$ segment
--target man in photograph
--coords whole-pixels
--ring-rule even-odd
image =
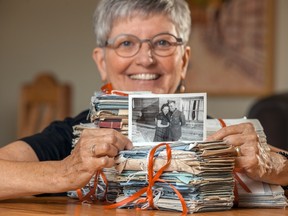
[[[169,102],[168,100],[169,110],[170,121],[169,134],[169,141],[178,141],[181,137],[182,136],[182,132],[181,127],[185,125],[186,123],[184,114],[179,110],[176,107],[176,102],[172,100],[170,100]]]

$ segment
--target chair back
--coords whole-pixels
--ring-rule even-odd
[[[40,132],[50,123],[55,120],[61,120],[68,116],[70,116],[71,112],[71,86],[66,83],[61,83],[57,81],[53,74],[49,73],[41,73],[36,76],[35,80],[31,83],[24,84],[21,88],[19,111],[18,131],[17,134],[18,138],[31,135]]]

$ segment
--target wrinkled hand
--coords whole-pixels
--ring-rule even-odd
[[[82,132],[79,140],[76,146],[71,153],[72,154],[63,160],[63,166],[64,170],[63,172],[64,178],[68,180],[67,187],[74,189],[82,187],[86,185],[96,171],[104,167],[108,168],[114,166],[114,158],[118,153],[120,151],[126,149],[131,149],[132,145],[131,141],[126,137],[120,133],[112,129],[104,129],[86,129]]]
[[[224,140],[228,144],[234,146],[238,146],[240,155],[236,157],[235,164],[236,171],[242,171],[246,173],[250,177],[256,180],[263,180],[271,183],[270,175],[277,169],[277,164],[283,163],[283,160],[276,160],[276,164],[274,159],[279,159],[279,154],[274,158],[270,156],[274,153],[270,152],[265,141],[265,146],[261,146],[256,132],[253,124],[249,123],[243,123],[241,124],[228,126],[221,129],[212,135],[207,138],[207,141],[220,140]]]

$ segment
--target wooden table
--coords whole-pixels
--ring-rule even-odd
[[[126,215],[139,216],[179,216],[182,214],[178,212],[174,212],[151,210],[147,210],[143,211],[132,209],[115,209],[109,210],[103,209],[103,206],[96,204],[91,205],[85,204],[81,204],[78,200],[74,200],[66,197],[30,197],[28,198],[23,198],[10,200],[0,201],[0,216],[49,216],[53,215],[60,216],[64,215],[75,216],[94,216],[103,216],[118,215],[122,216]],[[191,215],[200,216],[268,216],[281,216],[288,215],[288,210],[282,209],[243,209],[237,208],[232,210],[217,212],[196,213]]]

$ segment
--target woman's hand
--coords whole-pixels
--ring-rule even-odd
[[[80,138],[75,147],[69,156],[62,161],[62,166],[63,178],[65,178],[68,185],[69,189],[74,189],[82,187],[86,185],[96,171],[102,168],[108,168],[114,166],[114,158],[118,153],[120,151],[126,149],[131,149],[132,145],[131,141],[126,137],[113,129],[106,129],[85,129],[81,134]]]
[[[224,140],[228,144],[238,148],[238,157],[236,157],[235,164],[236,171],[244,172],[250,177],[254,179],[268,182],[273,183],[277,182],[277,179],[275,179],[275,174],[280,173],[283,168],[283,158],[279,157],[276,153],[270,151],[265,139],[261,141],[257,134],[254,127],[252,123],[243,123],[241,124],[228,126],[221,129],[212,135],[207,138],[206,141],[219,140]]]

